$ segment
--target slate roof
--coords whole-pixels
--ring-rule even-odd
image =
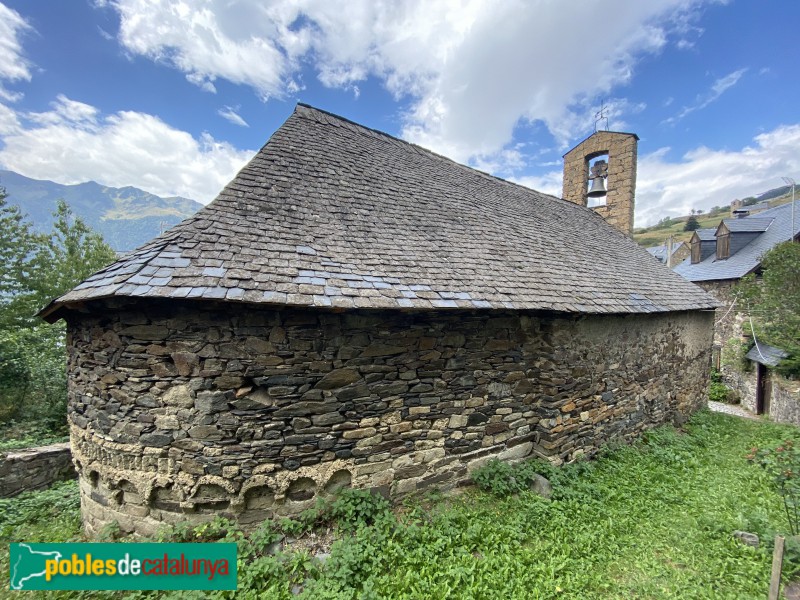
[[[352,308],[443,309],[528,309],[583,313],[639,313],[701,309],[717,305],[711,297],[655,261],[640,247],[589,209],[479,172],[409,143],[301,103],[265,145],[208,206],[139,249],[97,273],[40,312],[48,321],[60,318],[59,308],[88,300],[112,297],[204,299],[277,305]]]
[[[699,239],[702,241],[715,241],[717,228],[706,228],[702,229],[697,229],[694,233],[698,235]]]
[[[654,246],[645,248],[649,253],[660,261],[665,262],[667,253],[666,249],[666,245],[662,245],[658,246]],[[684,244],[684,242],[677,242],[673,244],[673,256]]]
[[[791,221],[791,202],[760,213],[756,216],[737,219],[725,219],[725,224],[757,221],[759,228],[764,222],[769,221],[767,228],[751,242],[726,259],[718,260],[715,253],[696,264],[691,264],[691,256],[674,268],[675,272],[692,282],[738,279],[753,271],[759,267],[763,254],[779,243],[790,239]],[[800,232],[800,201],[795,201],[795,238]]]
[[[722,221],[731,233],[744,232],[752,233],[755,232],[763,232],[767,230],[775,218],[764,218],[763,214],[758,217],[748,217],[725,219]]]
[[[773,368],[779,365],[782,359],[786,358],[790,355],[782,349],[762,343],[756,342],[746,355],[746,358],[764,365]]]
[[[739,212],[748,212],[752,213],[769,209],[770,205],[769,201],[763,201],[756,204],[744,206],[738,208],[733,211],[734,213]]]

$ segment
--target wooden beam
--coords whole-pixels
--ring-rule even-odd
[[[775,539],[772,567],[772,572],[769,591],[769,600],[778,600],[780,588],[780,580],[782,568],[784,549],[784,542],[785,540],[783,536],[777,535]]]

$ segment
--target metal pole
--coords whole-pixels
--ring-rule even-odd
[[[784,183],[792,185],[792,191],[791,214],[791,228],[789,241],[794,241],[795,233],[795,189],[796,183],[794,179],[789,177],[782,177]]]

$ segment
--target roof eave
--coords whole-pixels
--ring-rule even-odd
[[[324,310],[339,312],[347,310],[378,310],[404,312],[423,312],[471,310],[476,311],[514,311],[521,312],[532,311],[579,317],[584,316],[603,316],[701,311],[715,308],[720,305],[718,301],[706,293],[707,301],[702,303],[698,301],[695,306],[673,307],[648,304],[647,308],[631,306],[621,306],[614,310],[604,310],[600,307],[572,306],[520,306],[510,302],[492,305],[488,302],[466,304],[458,303],[437,305],[387,306],[374,306],[299,304],[290,304],[282,302],[257,302],[245,299],[205,298],[171,298],[167,296],[133,296],[121,294],[110,294],[94,297],[63,301],[59,298],[52,301],[35,315],[52,324],[65,317],[65,313],[84,307],[89,303],[111,299],[126,300],[185,300],[193,302],[223,303],[266,307],[271,308],[286,308]]]

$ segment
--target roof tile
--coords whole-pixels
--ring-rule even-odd
[[[595,313],[612,313],[689,310],[716,306],[713,299],[650,257],[646,250],[609,225],[593,211],[471,169],[419,147],[305,105],[300,105],[251,161],[211,204],[143,247],[89,278],[93,287],[84,284],[62,296],[41,313],[46,316],[75,301],[112,295],[198,298],[271,304],[344,308],[459,309],[526,309]]]

